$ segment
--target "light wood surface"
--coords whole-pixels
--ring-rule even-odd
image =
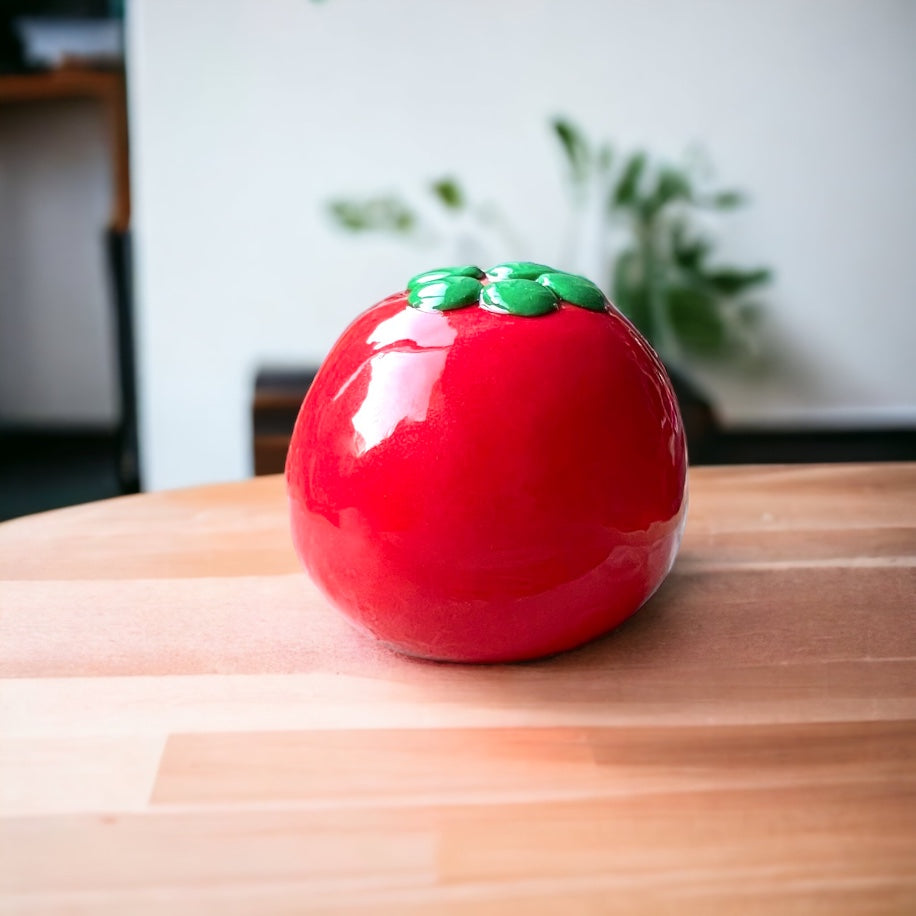
[[[916,913],[916,465],[693,469],[688,529],[676,568],[653,601],[615,634],[560,658],[515,666],[465,667],[410,661],[371,644],[332,611],[300,570],[289,543],[281,478],[119,499],[0,524],[0,908],[9,913],[371,913],[375,914]]]

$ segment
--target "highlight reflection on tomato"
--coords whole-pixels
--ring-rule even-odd
[[[335,344],[307,394],[296,424],[286,465],[294,545],[309,572],[331,601],[362,629],[403,653],[441,660],[491,662],[534,658],[571,648],[610,630],[634,613],[656,589],[673,564],[685,520],[687,455],[681,418],[664,367],[639,333],[587,280],[527,262],[511,262],[484,272],[470,265],[427,272],[358,317]]]

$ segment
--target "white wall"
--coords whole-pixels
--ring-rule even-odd
[[[113,320],[114,306],[108,286],[104,236],[111,196],[104,111],[90,100],[0,106],[0,422],[15,424],[113,425],[118,415]]]
[[[132,0],[128,21],[137,254],[143,462],[148,488],[240,477],[250,471],[250,400],[254,366],[267,362],[317,362],[354,314],[398,287],[415,271],[455,255],[438,247],[420,251],[389,240],[358,240],[333,231],[322,207],[332,195],[418,187],[421,180],[454,170],[480,197],[495,199],[526,229],[527,251],[492,250],[492,256],[557,260],[565,213],[557,155],[544,123],[553,112],[569,113],[591,132],[674,157],[697,140],[710,152],[723,182],[751,190],[755,204],[729,219],[726,250],[737,259],[773,265],[779,277],[767,296],[773,325],[787,340],[784,372],[768,379],[715,382],[715,396],[728,422],[916,423],[916,379],[911,354],[916,338],[916,101],[916,5],[905,0],[809,2],[798,0],[538,0],[373,0],[269,0]]]

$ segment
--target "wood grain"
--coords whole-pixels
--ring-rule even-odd
[[[689,525],[675,570],[653,600],[620,630],[576,652],[525,665],[468,667],[403,660],[363,638],[333,612],[300,570],[289,544],[280,478],[118,499],[0,524],[0,911],[12,913],[544,913],[911,913],[916,904],[916,465],[847,466],[692,469]]]

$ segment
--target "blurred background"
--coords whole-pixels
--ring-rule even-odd
[[[0,2],[0,518],[119,493],[236,479],[281,467],[286,439],[309,378],[347,322],[422,269],[462,261],[536,260],[587,274],[635,314],[651,298],[654,340],[678,380],[696,462],[916,459],[916,4],[908,0],[742,0],[439,0],[149,0]],[[648,230],[668,271],[656,290],[640,287],[639,258]]]

